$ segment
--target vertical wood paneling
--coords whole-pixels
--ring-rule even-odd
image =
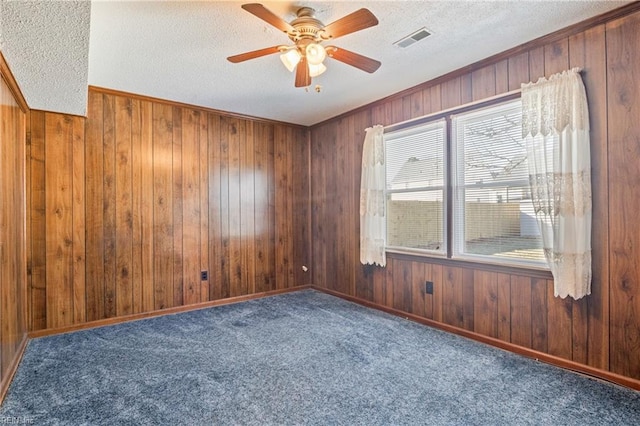
[[[142,311],[147,312],[155,309],[155,278],[154,261],[155,257],[154,246],[154,210],[155,206],[154,202],[153,133],[153,105],[146,101],[141,101],[139,113],[140,127],[140,138],[141,146],[140,151],[141,169],[141,186],[140,203],[141,215],[140,219],[141,225],[141,254],[142,282],[140,283],[142,295]]]
[[[173,297],[169,299],[169,306],[181,306],[184,302],[183,255],[183,209],[184,195],[183,191],[182,146],[182,109],[178,107],[174,107],[172,117],[171,169],[172,197],[172,216],[171,221],[173,233],[172,258],[173,266],[172,293]]]
[[[443,268],[441,265],[437,265],[433,264],[435,265],[431,265],[431,279],[434,283],[433,306],[433,319],[442,322],[443,320]]]
[[[440,110],[444,109],[442,102],[442,87],[438,84],[423,90],[423,104],[424,114],[427,114],[440,111]]]
[[[472,72],[471,76],[472,86],[472,100],[475,101],[487,98],[496,95],[496,68],[493,64]]]
[[[410,109],[409,118],[413,118],[418,117],[424,115],[424,111],[423,98],[422,91],[417,91],[410,95]]]
[[[103,174],[104,178],[102,206],[103,210],[104,278],[104,293],[103,298],[105,317],[116,317],[116,280],[117,274],[116,243],[116,205],[117,201],[116,184],[116,124],[115,97],[108,95],[104,95],[103,114],[104,119],[103,130]],[[50,159],[47,155],[47,163],[50,164]]]
[[[448,109],[453,107],[458,106],[462,103],[461,83],[461,79],[462,78],[458,77],[451,80],[449,80],[445,83],[441,84],[441,105],[442,109]]]
[[[374,303],[381,305],[385,305],[385,291],[386,273],[384,269],[377,267],[372,267],[375,268],[373,275],[373,299]]]
[[[396,260],[394,263],[393,282],[391,283],[393,286],[393,303],[392,307],[403,311],[410,312],[412,305],[411,301],[412,295],[412,272],[411,261]]]
[[[199,132],[198,136],[199,140],[198,166],[199,172],[198,180],[199,194],[199,210],[200,216],[199,239],[200,245],[199,255],[200,271],[206,271],[209,275],[209,242],[208,238],[209,232],[209,200],[208,195],[209,161],[208,126],[209,122],[207,113],[203,111],[198,113],[199,123]],[[200,302],[211,300],[210,289],[210,277],[205,280],[200,280]]]
[[[423,317],[432,318],[432,295],[425,295],[426,268],[429,268],[430,273],[430,265],[414,262],[410,262],[409,265],[411,268],[411,304],[409,312]]]
[[[89,92],[87,113],[88,117],[85,123],[85,141],[92,140],[90,144],[85,143],[85,157],[86,174],[85,178],[86,226],[86,237],[85,241],[86,255],[86,282],[90,284],[86,287],[87,321],[93,321],[104,317],[104,296],[105,292],[104,265],[104,231],[103,220],[104,210],[103,203],[104,179],[103,120],[103,95],[99,93]],[[37,232],[34,230],[32,238],[34,249],[39,246],[36,238],[46,239],[47,233],[43,229]],[[46,311],[34,304],[32,316],[39,312],[46,316]],[[37,330],[46,328],[43,323],[36,324],[34,315],[32,329]],[[35,117],[32,113],[32,127],[35,131]],[[42,176],[43,193],[46,180]],[[34,158],[32,160],[32,168],[37,165]],[[36,195],[35,188],[32,188],[32,196]],[[42,160],[44,166],[45,159],[44,154]],[[42,141],[44,145],[44,134]]]
[[[544,61],[545,75],[549,76],[567,70],[569,65],[568,50],[568,39],[564,39],[544,47]]]
[[[458,327],[463,328],[464,324],[463,308],[464,304],[463,299],[463,271],[461,268],[445,266],[443,270],[442,301],[443,307],[442,311],[443,317],[442,319],[444,323]]]
[[[34,330],[84,322],[304,284],[310,282],[301,267],[310,266],[309,149],[308,131],[303,128],[230,117],[183,106],[90,90],[87,119],[37,111],[29,117],[34,143],[29,164],[30,228],[31,295],[31,321]],[[200,280],[200,271],[207,271],[210,279]]]
[[[209,215],[209,231],[208,235],[209,247],[209,291],[211,300],[216,300],[222,298],[224,294],[228,294],[228,279],[225,265],[223,232],[223,220],[227,217],[224,215],[227,205],[222,203],[227,199],[222,194],[228,190],[223,185],[223,172],[227,171],[223,164],[223,145],[225,140],[221,135],[221,119],[218,115],[208,114],[208,141],[217,141],[217,144],[211,144],[209,151],[209,177],[208,181]]]
[[[526,83],[530,81],[529,70],[529,54],[525,52],[519,55],[510,57],[508,60],[508,91],[521,89],[521,83]]]
[[[498,313],[497,338],[506,342],[511,342],[511,285],[510,283],[511,279],[509,274],[498,273],[496,278],[497,282],[497,307]]]
[[[162,309],[172,306],[173,302],[173,205],[172,182],[172,159],[173,111],[171,106],[160,104],[153,104],[153,188],[154,198],[153,224],[154,280],[154,309]]]
[[[335,256],[336,265],[333,289],[342,293],[350,294],[350,281],[347,275],[350,268],[347,266],[352,263],[349,255],[348,250],[352,236],[347,217],[348,213],[349,197],[340,196],[339,192],[341,188],[348,188],[348,178],[350,171],[347,165],[350,161],[347,157],[347,148],[344,142],[347,138],[349,123],[349,116],[344,119],[338,121],[336,128],[336,139],[334,152],[335,158],[334,163],[335,183],[332,187],[334,209],[335,209],[336,220],[333,231],[335,236],[332,240],[333,252]],[[404,110],[400,116],[404,118]]]
[[[31,224],[30,257],[31,280],[30,293],[30,314],[29,329],[42,329],[46,327],[46,224],[45,151],[45,113],[41,111],[30,111],[30,130],[31,142],[30,147],[31,155],[29,159],[30,177],[31,181],[28,189],[31,202],[31,208],[29,215]],[[88,280],[92,277],[87,273]],[[89,107],[91,107],[91,97],[90,102]]]
[[[607,318],[609,318],[609,217],[607,111],[606,88],[601,82],[606,81],[606,65],[605,26],[601,25],[569,38],[570,67],[583,67],[582,78],[588,95],[590,116],[592,188],[592,258],[593,275],[590,297],[581,300],[574,312],[578,311],[580,316],[573,321],[574,330],[574,360],[585,363],[598,368],[609,369],[609,334]]]
[[[256,292],[275,290],[275,278],[273,274],[275,266],[274,248],[272,242],[272,235],[274,228],[272,223],[273,215],[272,209],[274,202],[272,197],[273,189],[273,126],[268,124],[256,123],[254,130],[255,137],[254,154],[256,175],[255,184],[256,207],[255,214],[256,240],[255,244],[256,254]]]
[[[505,93],[509,91],[509,60],[504,60],[495,64],[495,94]]]
[[[610,290],[610,368],[613,372],[640,379],[640,272],[640,236],[637,213],[640,209],[640,198],[637,193],[640,186],[640,118],[640,57],[637,53],[640,49],[640,12],[606,24],[608,129],[609,150],[608,166],[609,176]]]
[[[142,168],[142,151],[141,128],[140,101],[132,99],[130,104],[131,110],[131,175],[132,179],[131,184],[131,226],[132,230],[131,243],[131,282],[132,305],[131,312],[136,313],[143,312],[143,295],[142,291],[143,275],[143,269],[142,265],[143,259],[142,249],[143,245],[142,236]]]
[[[240,205],[242,254],[241,267],[243,272],[242,283],[245,294],[255,293],[255,195],[254,174],[254,128],[252,123],[247,122],[244,145],[241,149],[241,160],[240,164],[241,172],[241,207]]]
[[[547,328],[548,326],[547,337],[548,347],[539,348],[545,352],[568,359],[572,359],[572,312],[573,302],[571,298],[562,299],[554,297],[553,282],[549,281],[544,284],[547,289]]]
[[[26,146],[28,142],[26,124],[27,110],[20,107],[25,104],[21,94],[12,91],[11,87],[17,87],[11,75],[4,75],[4,70],[9,68],[0,54],[0,144],[0,191],[2,198],[0,205],[0,381],[3,390],[8,389],[12,366],[18,359],[20,345],[25,341],[27,329],[25,315],[28,310],[26,301],[27,287],[27,265],[26,224],[27,219],[25,185],[33,182],[33,175],[25,169],[27,151]],[[38,215],[38,219],[45,217],[43,213]]]
[[[143,185],[142,184],[142,173],[143,167],[142,152],[140,100],[131,100],[131,174],[132,178],[131,185],[131,220],[132,234],[131,239],[132,245],[131,249],[132,259],[131,281],[132,305],[132,313],[138,313],[143,312],[143,291],[142,284],[144,279],[143,270],[143,231],[142,222],[143,218],[142,201]]]
[[[535,82],[541,77],[545,76],[545,67],[544,63],[545,57],[545,49],[542,45],[541,47],[534,49],[529,52],[529,75],[531,80]]]
[[[402,98],[392,99],[390,105],[390,116],[391,120],[390,123],[396,123],[407,120],[405,119],[403,107],[403,102]]]
[[[309,272],[311,248],[309,244],[311,237],[311,223],[309,197],[310,184],[309,173],[310,162],[309,149],[309,137],[307,129],[293,129],[292,154],[291,168],[288,173],[293,177],[293,196],[289,205],[293,215],[292,225],[289,229],[292,233],[292,240],[294,278],[293,285],[304,285],[312,283]],[[302,270],[303,266],[307,267],[307,271]],[[355,247],[349,253],[353,255]]]
[[[475,293],[474,308],[474,331],[481,334],[492,337],[498,337],[498,290],[497,273],[493,272],[479,271],[475,271],[473,279]]]
[[[86,264],[85,255],[86,251],[85,244],[86,223],[85,212],[85,189],[84,120],[79,117],[73,117],[73,122],[71,147],[72,163],[72,215],[73,219],[72,232],[72,256],[73,298],[74,313],[73,322],[77,323],[84,322],[86,315]]]
[[[394,272],[397,263],[396,259],[388,259],[385,269],[385,280],[383,285],[384,299],[384,304],[388,307],[394,307],[394,292],[395,288],[394,281]]]
[[[351,167],[352,173],[351,187],[349,190],[351,197],[353,227],[352,236],[352,242],[354,261],[358,266],[353,269],[355,277],[355,295],[361,299],[372,301],[374,297],[373,292],[373,286],[369,285],[371,277],[376,268],[370,265],[365,266],[360,264],[360,197],[361,171],[360,167]],[[371,111],[365,110],[355,116],[353,124],[354,139],[355,143],[351,144],[353,151],[353,157],[352,164],[361,164],[365,134],[365,129],[372,126]],[[423,101],[419,101],[421,105]]]
[[[200,154],[200,112],[191,110],[186,110],[183,116],[182,137],[183,142],[182,151],[183,191],[182,216],[183,220],[182,241],[183,257],[182,268],[183,290],[184,304],[193,304],[201,301],[200,273],[201,263],[200,254],[200,198],[200,164],[199,160]]]
[[[288,202],[292,198],[290,177],[286,172],[290,166],[290,153],[291,141],[287,134],[286,129],[281,126],[276,126],[274,134],[274,149],[275,163],[274,170],[276,182],[276,196],[275,201],[276,223],[276,244],[275,248],[276,272],[276,280],[278,288],[286,288],[290,286],[290,276],[292,257],[292,253],[290,249],[292,235],[288,234],[286,231],[293,217],[289,216]]]
[[[531,325],[532,321],[531,292],[531,281],[529,278],[520,276],[512,276],[510,288],[511,299],[510,303],[511,311],[511,342],[518,345],[530,348],[532,344],[532,338]]]
[[[311,269],[313,282],[323,286],[328,286],[326,275],[327,268],[326,257],[326,244],[325,227],[329,228],[331,225],[328,221],[328,214],[326,207],[327,194],[326,189],[327,172],[325,155],[329,146],[325,150],[326,138],[326,129],[331,126],[325,126],[318,129],[311,137],[311,153],[314,160],[311,164],[311,174],[313,177],[311,188],[311,199],[315,201],[312,207],[312,233],[313,237],[312,254],[313,264]],[[378,281],[379,296],[379,300],[382,300],[382,287],[381,280]],[[376,119],[382,125],[383,118],[380,114]]]
[[[23,194],[25,201],[25,224],[24,257],[26,272],[24,286],[24,300],[22,301],[24,308],[24,323],[25,331],[28,331],[31,319],[31,308],[30,304],[31,296],[32,277],[31,268],[31,246],[30,242],[32,237],[30,211],[31,213],[31,197],[27,195],[32,182],[30,165],[31,149],[31,131],[28,123],[30,122],[30,110],[23,112],[22,118],[24,131],[20,134],[24,136],[25,147],[24,158],[19,161],[25,165],[24,171],[25,189]],[[3,103],[8,106],[12,104],[9,101]],[[1,270],[2,268],[0,260],[0,278],[2,275]],[[2,101],[2,93],[0,88],[0,101]],[[0,385],[2,378],[2,373],[0,369]],[[2,151],[2,147],[0,142],[0,156]],[[8,124],[4,126],[12,127]],[[0,172],[2,167],[0,162]],[[21,284],[17,281],[16,285]],[[3,62],[0,62],[1,67]]]
[[[116,195],[115,214],[115,222],[116,242],[115,246],[116,260],[115,290],[116,300],[116,315],[120,316],[133,313],[133,299],[132,285],[133,263],[133,247],[131,243],[133,232],[132,176],[132,107],[130,99],[118,97],[115,100],[116,113],[115,120],[115,191]]]
[[[243,282],[243,274],[241,260],[242,253],[241,230],[241,201],[242,197],[241,190],[241,181],[240,156],[241,148],[245,141],[245,127],[246,123],[242,120],[236,118],[227,120],[227,127],[229,135],[228,152],[228,185],[229,191],[228,200],[229,216],[228,214],[229,256],[230,288],[230,297],[246,294],[245,282]]]
[[[217,261],[220,265],[220,298],[226,298],[232,296],[232,277],[230,253],[231,240],[230,233],[230,215],[231,211],[237,212],[237,206],[231,204],[231,199],[230,180],[231,176],[230,153],[230,141],[232,128],[225,117],[220,117],[220,155],[219,160],[220,166],[220,227],[219,231],[220,245],[220,251],[217,256]],[[232,209],[236,206],[236,210]]]
[[[45,136],[48,141],[45,145],[45,157],[50,160],[45,168],[45,180],[49,183],[46,193],[46,211],[45,216],[47,232],[53,238],[47,238],[46,245],[46,260],[47,264],[46,277],[47,290],[46,295],[47,312],[53,314],[47,316],[47,327],[58,327],[73,324],[74,317],[73,306],[74,297],[73,286],[73,233],[72,164],[73,120],[69,117],[46,113],[45,118]]]
[[[553,294],[552,289],[552,283],[546,280],[536,279],[532,279],[530,283],[531,289],[531,347],[542,352],[547,352],[548,348],[549,333],[553,331],[556,335],[570,335],[571,328],[562,327],[550,320],[550,308],[553,302],[552,298]],[[551,286],[551,295],[549,295],[550,288]]]
[[[473,269],[468,268],[464,268],[462,276],[462,297],[463,327],[468,330],[472,331],[474,328],[474,323],[475,319],[474,314],[474,302],[475,288],[474,273]]]
[[[460,77],[461,83],[461,104],[469,103],[473,101],[472,75],[471,73],[467,73]]]

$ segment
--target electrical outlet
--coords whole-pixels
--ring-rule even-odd
[[[201,271],[201,281],[205,281],[208,280],[208,271],[204,270],[206,271]]]
[[[426,281],[425,284],[425,290],[426,294],[433,294],[433,282],[429,281]]]

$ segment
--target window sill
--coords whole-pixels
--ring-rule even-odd
[[[501,273],[511,274],[543,279],[552,280],[553,276],[548,268],[532,266],[508,265],[472,259],[457,258],[455,259],[448,258],[443,255],[432,254],[421,252],[406,251],[393,249],[386,249],[387,258],[427,263],[438,264],[451,267],[457,267]]]

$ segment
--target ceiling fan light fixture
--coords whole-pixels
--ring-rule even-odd
[[[280,55],[281,60],[287,69],[291,72],[293,72],[295,68],[301,59],[301,55],[297,49],[290,49]]]
[[[313,78],[318,76],[325,72],[327,69],[325,65],[321,63],[319,64],[313,64],[309,63],[309,76]]]
[[[362,8],[326,25],[314,17],[314,10],[309,7],[301,7],[296,14],[296,18],[289,23],[258,3],[248,3],[240,7],[265,22],[285,33],[294,45],[278,45],[230,56],[226,59],[233,63],[237,63],[273,54],[279,53],[281,61],[290,72],[295,72],[295,87],[310,87],[311,79],[324,73],[327,69],[323,62],[326,56],[369,73],[375,72],[380,66],[380,62],[357,53],[331,46],[325,47],[320,44],[324,41],[331,40],[377,25],[379,20],[367,9]]]
[[[317,43],[309,43],[305,49],[306,57],[309,64],[314,65],[319,65],[323,62],[326,57],[326,53],[325,48],[321,45]]]

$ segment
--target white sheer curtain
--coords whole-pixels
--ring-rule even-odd
[[[383,126],[377,125],[366,129],[366,133],[363,147],[360,204],[360,260],[362,264],[377,264],[381,266],[386,266],[385,244],[386,232],[384,191],[385,187],[385,170],[384,155]]]
[[[578,68],[552,75],[549,79],[542,77],[535,83],[522,84],[523,122],[523,135],[526,144],[533,203],[537,221],[541,231],[545,256],[554,278],[556,296],[563,298],[570,296],[576,300],[590,293],[592,272],[591,265],[591,230],[592,210],[589,125],[587,100],[584,86]]]

